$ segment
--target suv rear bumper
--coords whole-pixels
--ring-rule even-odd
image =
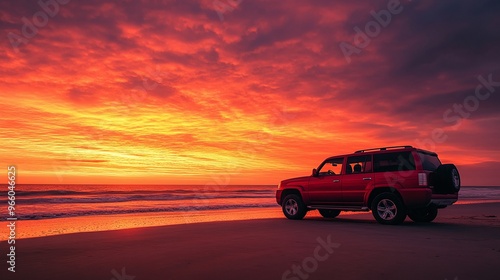
[[[441,208],[454,204],[458,199],[458,193],[452,194],[434,194],[430,188],[413,188],[411,189],[399,189],[400,193],[406,206],[412,208],[417,208],[431,206],[435,206]]]
[[[432,197],[431,201],[429,202],[429,206],[435,206],[439,208],[443,208],[447,206],[451,205],[458,201],[458,193],[454,194],[433,194]]]

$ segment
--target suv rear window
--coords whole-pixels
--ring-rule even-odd
[[[391,153],[375,154],[374,157],[374,172],[402,171],[415,170],[415,164],[414,159],[411,152],[395,152]]]
[[[423,170],[434,171],[441,165],[441,163],[437,156],[438,155],[433,155],[422,152],[418,152],[418,154],[422,163],[422,168]]]

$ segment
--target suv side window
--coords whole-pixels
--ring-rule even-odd
[[[333,159],[330,159],[323,163],[323,164],[319,170],[318,174],[319,176],[332,175],[340,175],[342,170],[343,162],[343,158],[337,158]]]
[[[415,170],[415,164],[413,156],[411,152],[391,152],[393,153],[374,154],[374,172],[402,171]]]
[[[364,155],[362,156],[354,156],[348,157],[347,161],[346,170],[346,174],[351,174],[372,172],[372,163],[371,156],[369,155]]]

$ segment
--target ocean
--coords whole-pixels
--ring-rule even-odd
[[[256,186],[245,185],[220,187],[216,186],[157,185],[17,185],[16,190],[16,217],[20,220],[36,220],[69,217],[77,217],[103,215],[149,213],[202,211],[249,208],[262,208],[279,207],[275,201],[276,185]],[[459,201],[479,201],[500,200],[500,187],[462,187],[459,197]],[[0,204],[7,210],[7,185],[3,185],[3,189],[0,193]],[[5,221],[7,217],[7,211],[2,211],[1,220]]]
[[[215,185],[207,186],[165,185],[17,185],[15,199],[16,203],[15,216],[20,220],[34,220],[69,217],[122,214],[165,212],[186,212],[193,211],[272,207],[278,206],[274,197],[277,186],[230,186],[220,187]],[[0,199],[0,205],[4,205],[7,210],[7,191],[2,191]],[[7,215],[2,215],[1,220],[6,220]],[[7,190],[7,184],[2,189]]]

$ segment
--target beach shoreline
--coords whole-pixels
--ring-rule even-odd
[[[298,267],[312,279],[497,279],[500,274],[500,203],[457,205],[441,210],[435,222],[428,224],[417,224],[407,219],[402,226],[384,226],[376,223],[370,213],[340,216],[336,219],[324,219],[315,215],[308,215],[304,221],[291,221],[281,216],[249,220],[217,221],[94,232],[76,233],[18,240],[18,248],[16,252],[16,273],[9,273],[5,264],[6,255],[2,252],[1,256],[2,266],[0,272],[2,279],[113,279],[124,274],[134,276],[136,280],[147,279],[302,279],[294,269]],[[333,244],[329,252],[322,250],[322,260],[314,260],[315,248],[329,242]],[[6,242],[1,242],[1,248],[6,248]]]
[[[229,221],[250,220],[272,218],[285,218],[279,205],[274,207],[262,207],[246,208],[211,210],[197,210],[178,212],[162,212],[140,213],[84,216],[76,217],[69,217],[34,220],[17,220],[17,226],[16,239],[32,238],[84,232],[96,232],[137,228],[211,222],[224,221]],[[480,200],[464,199],[445,209],[449,209],[461,205],[500,203],[500,200]],[[352,215],[367,215],[368,219],[372,219],[371,212],[347,212],[343,211],[341,216]],[[321,215],[316,211],[309,211],[306,218],[321,218]],[[3,233],[4,227],[2,226],[0,242],[8,240],[8,235]],[[3,220],[0,224],[7,223]]]

